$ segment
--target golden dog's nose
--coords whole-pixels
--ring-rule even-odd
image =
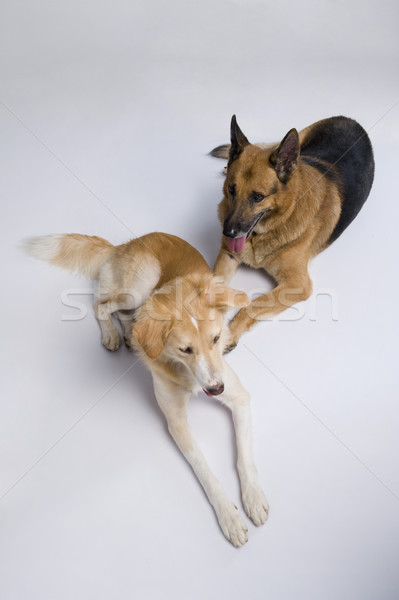
[[[209,396],[216,396],[222,394],[224,390],[224,384],[222,383],[217,386],[207,388],[206,391],[204,388],[204,392]]]

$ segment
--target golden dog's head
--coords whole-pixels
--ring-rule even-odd
[[[177,279],[154,293],[138,310],[137,321],[133,327],[133,339],[141,348],[149,359],[177,366],[181,374],[189,383],[193,381],[209,395],[220,395],[224,389],[222,352],[228,341],[228,330],[225,324],[225,313],[228,308],[247,306],[250,298],[244,293],[224,286],[217,278],[210,276],[191,276],[183,279]]]
[[[287,184],[295,170],[299,154],[299,139],[297,129],[291,129],[284,138],[278,147],[273,149],[263,149],[250,143],[239,127],[234,114],[231,123],[231,141],[226,178],[224,185],[223,218],[223,233],[227,238],[229,249],[236,252],[241,252],[246,240],[258,224],[269,216],[285,210],[290,199],[290,195],[287,191]]]

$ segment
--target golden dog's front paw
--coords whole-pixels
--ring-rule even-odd
[[[247,532],[248,530],[244,521],[238,511],[237,507],[231,502],[226,502],[224,506],[219,509],[218,514],[218,518],[220,526],[227,540],[236,547],[239,547],[243,545],[248,541]]]
[[[253,522],[257,526],[264,524],[268,517],[269,511],[269,505],[265,495],[262,490],[258,485],[252,485],[243,491],[242,498],[245,511],[248,516]]]

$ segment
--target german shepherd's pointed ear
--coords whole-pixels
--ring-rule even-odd
[[[150,359],[154,359],[158,358],[164,348],[168,336],[173,326],[173,320],[158,320],[150,316],[145,317],[133,325],[132,334]]]
[[[278,148],[274,151],[270,157],[270,163],[274,168],[279,179],[282,183],[286,183],[295,169],[296,167],[299,154],[299,136],[297,130],[293,127],[286,135],[283,139]]]
[[[229,164],[235,160],[239,157],[245,146],[250,145],[248,140],[239,127],[237,123],[236,117],[237,116],[233,115],[231,121],[231,129],[230,127],[231,135],[231,143],[229,155]]]
[[[250,304],[250,300],[246,293],[242,291],[230,288],[221,283],[219,278],[214,278],[205,292],[206,303],[212,307],[224,310],[231,308],[241,308]]]

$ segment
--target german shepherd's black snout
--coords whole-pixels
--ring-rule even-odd
[[[238,222],[233,222],[227,218],[224,222],[223,235],[230,238],[235,238],[240,237],[246,234],[249,228],[244,227]]]

